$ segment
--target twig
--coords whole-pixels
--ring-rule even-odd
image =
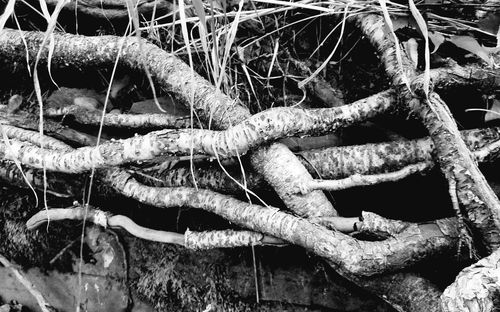
[[[432,168],[434,164],[431,162],[420,162],[420,163],[409,165],[399,170],[391,172],[378,174],[368,175],[354,174],[347,178],[336,180],[315,180],[304,183],[299,183],[298,187],[300,192],[303,194],[310,192],[312,190],[326,190],[331,191],[342,190],[355,187],[375,185],[380,183],[393,182],[400,180],[416,173],[421,173]]]
[[[107,142],[96,147],[83,147],[69,152],[49,151],[37,148],[27,143],[20,143],[12,142],[12,148],[8,149],[2,144],[0,148],[0,155],[8,159],[16,159],[25,164],[40,168],[43,164],[49,170],[73,173],[110,166],[119,165],[126,162],[148,160],[158,156],[169,154],[183,155],[203,154],[221,157],[228,157],[241,155],[251,149],[285,136],[291,136],[299,134],[315,134],[328,132],[358,122],[385,112],[391,108],[395,98],[395,92],[388,90],[351,104],[333,108],[307,110],[292,108],[278,108],[270,109],[252,116],[239,124],[222,131],[198,129],[174,130],[164,130],[152,132],[145,135],[111,142]]]
[[[360,241],[336,231],[331,231],[308,220],[291,215],[273,207],[264,207],[248,203],[208,190],[183,187],[173,188],[162,188],[148,187],[139,183],[125,171],[118,169],[107,170],[106,181],[125,196],[134,198],[140,202],[159,207],[189,207],[207,210],[221,216],[229,221],[254,231],[264,233],[303,247],[335,263],[336,269],[358,275],[371,275],[410,266],[413,261],[417,261],[436,253],[449,251],[451,246],[456,246],[456,236],[450,235],[443,237],[442,233],[435,233],[431,232],[424,236],[416,232],[405,232],[396,239],[390,239],[378,242]],[[377,254],[376,260],[371,256]]]
[[[248,231],[235,231],[231,230],[217,231],[195,232],[188,230],[183,234],[164,231],[154,230],[140,226],[127,217],[120,215],[113,215],[94,208],[89,208],[86,215],[84,207],[74,207],[70,208],[50,209],[38,212],[27,221],[27,228],[32,230],[37,228],[49,220],[53,221],[72,220],[83,220],[86,216],[88,221],[105,227],[118,228],[122,228],[134,236],[143,239],[151,241],[181,245],[191,249],[229,248],[233,247],[259,245],[282,245],[287,244],[282,240],[259,233]]]
[[[165,114],[140,114],[136,115],[130,114],[110,114],[108,113],[103,116],[103,126],[111,127],[126,128],[190,128],[191,122],[189,116],[176,116]],[[55,117],[69,115],[73,116],[77,122],[85,124],[98,126],[101,124],[102,112],[95,110],[91,110],[76,106],[69,106],[61,108],[48,108],[44,109],[44,115],[48,117]]]

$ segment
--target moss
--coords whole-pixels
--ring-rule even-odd
[[[25,267],[35,267],[48,268],[50,260],[56,255],[76,237],[81,229],[70,224],[53,223],[46,227],[33,231],[27,229],[25,223],[33,214],[44,207],[37,207],[35,197],[30,190],[2,187],[0,189],[0,238],[0,253],[14,262]],[[56,268],[66,272],[69,267],[70,255],[66,254],[57,261]],[[48,206],[58,206],[49,198]],[[39,199],[43,198],[41,194],[38,194]]]
[[[129,276],[131,280],[131,288],[136,290],[140,298],[150,303],[158,311],[233,311],[237,312],[250,311],[311,311],[311,309],[284,303],[263,302],[257,303],[254,296],[247,298],[242,297],[235,291],[230,279],[234,278],[227,270],[234,262],[241,262],[240,256],[248,260],[248,255],[242,256],[242,249],[222,250],[191,251],[181,247],[148,242],[133,238],[126,238],[125,242],[131,255]]]

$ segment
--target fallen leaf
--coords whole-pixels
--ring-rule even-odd
[[[484,121],[487,122],[500,119],[500,101],[497,99],[495,99],[492,105],[484,117]]]
[[[492,62],[489,54],[484,47],[479,44],[475,38],[468,36],[453,36],[448,40],[456,46],[472,53],[481,58],[491,66]]]
[[[495,35],[498,33],[500,24],[500,12],[490,12],[478,21],[477,24],[480,29],[489,33]]]
[[[436,52],[442,43],[444,43],[446,39],[445,38],[442,34],[435,32],[429,32],[428,34],[428,38],[430,39],[434,46],[434,48],[431,54]]]

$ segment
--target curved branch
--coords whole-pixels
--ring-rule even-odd
[[[18,140],[28,142],[40,146],[43,144],[44,147],[52,150],[56,150],[62,152],[68,152],[74,150],[72,147],[56,139],[46,135],[42,135],[38,132],[27,130],[20,128],[8,125],[0,125],[0,131],[4,133],[9,138],[14,138]]]
[[[433,161],[433,143],[429,137],[416,140],[405,140],[383,143],[333,147],[320,150],[303,151],[298,153],[304,165],[311,174],[315,173],[324,179],[344,179],[357,174],[367,176],[389,173],[400,170],[418,163]],[[139,181],[148,185],[161,187],[182,186],[195,187],[193,177],[199,187],[213,190],[224,193],[231,194],[242,191],[241,185],[246,181],[247,188],[252,190],[263,189],[268,187],[262,176],[250,171],[243,177],[241,171],[236,168],[228,168],[227,173],[215,166],[209,167],[198,167],[193,171],[186,167],[175,168],[168,170],[155,170],[145,169],[141,171],[131,171]],[[473,151],[478,162],[490,161],[498,158],[498,152],[500,148],[500,128],[487,128],[486,129],[464,130],[461,134],[469,149]]]
[[[433,162],[419,162],[421,163],[412,164],[402,168],[402,169],[390,172],[370,175],[365,175],[355,174],[347,178],[336,180],[322,180],[316,179],[311,181],[299,183],[296,187],[298,187],[301,193],[307,193],[313,190],[326,190],[331,191],[342,190],[355,187],[374,185],[387,182],[392,182],[400,180],[416,173],[422,174],[433,167]]]
[[[41,211],[32,216],[27,222],[26,225],[29,230],[33,230],[50,221],[75,220],[85,220],[99,225],[103,227],[122,228],[132,235],[141,239],[163,243],[175,244],[184,246],[191,249],[202,249],[225,248],[258,245],[285,245],[283,241],[273,237],[266,236],[257,232],[228,230],[218,231],[196,232],[187,230],[185,234],[155,230],[143,227],[137,224],[128,217],[121,215],[115,215],[90,207],[86,208],[82,207],[75,207],[71,208],[53,208]]]
[[[44,166],[49,170],[72,173],[82,172],[95,168],[100,168],[118,165],[128,162],[146,160],[166,154],[205,154],[221,157],[238,156],[245,153],[250,149],[285,136],[300,134],[324,133],[374,116],[389,109],[392,104],[394,94],[390,91],[386,91],[351,104],[335,108],[308,110],[292,108],[275,108],[256,114],[241,123],[223,131],[218,131],[198,129],[180,130],[163,130],[127,139],[108,142],[95,147],[83,147],[67,153],[43,150],[26,143],[11,142],[11,149],[0,144],[0,155],[7,159],[17,159],[22,163],[39,169]]]
[[[303,247],[335,263],[335,268],[345,272],[368,276],[409,266],[423,259],[433,255],[456,251],[457,235],[454,222],[450,221],[441,230],[424,234],[417,226],[401,233],[398,237],[379,242],[372,242],[360,241],[336,231],[330,231],[306,220],[290,215],[272,207],[263,207],[242,202],[236,199],[207,190],[180,187],[176,188],[162,188],[148,187],[140,184],[128,174],[118,169],[109,170],[106,179],[118,191],[141,202],[158,207],[179,207],[186,206],[210,211],[246,228],[273,236]]]
[[[102,120],[102,111],[86,109],[78,106],[68,106],[60,108],[44,108],[44,115],[48,117],[55,117],[69,115],[73,116],[76,121],[83,124],[97,126],[102,125],[107,127],[128,128],[150,128],[154,129],[161,128],[173,128],[175,129],[188,128],[192,125],[189,116],[177,116],[166,114],[140,114],[136,115],[130,114],[114,114],[106,113]]]
[[[446,177],[456,181],[458,200],[465,210],[468,218],[479,239],[480,252],[489,253],[500,246],[500,202],[480,171],[460,135],[456,123],[447,106],[440,98],[438,94],[431,92],[420,99],[409,90],[405,90],[406,102],[411,111],[418,116],[429,132],[435,144],[441,170]],[[411,65],[411,61],[404,55],[402,55],[402,65],[396,59],[396,44],[384,29],[384,21],[381,16],[374,14],[363,14],[355,17],[358,26],[380,53],[380,57],[388,75],[396,86],[400,85],[406,80],[410,81],[420,94],[424,94],[419,86],[422,77],[417,77],[417,72]],[[457,215],[461,214],[457,210]]]
[[[225,129],[242,121],[250,116],[250,112],[237,101],[228,97],[195,72],[179,59],[156,46],[146,42],[140,42],[135,38],[126,38],[107,36],[92,37],[88,38],[66,34],[62,35],[53,33],[51,65],[55,68],[64,68],[71,67],[80,69],[88,67],[114,64],[115,59],[123,45],[120,63],[132,70],[143,71],[145,67],[162,88],[173,93],[179,99],[194,109],[196,115],[207,124],[218,129]],[[263,175],[289,208],[299,214],[306,217],[312,215],[337,215],[336,211],[323,193],[317,190],[306,195],[289,194],[287,181],[297,181],[301,179],[313,179],[300,162],[284,145],[274,144],[274,150],[262,149],[252,154],[252,165]],[[40,32],[22,32],[21,37],[19,31],[4,29],[0,34],[0,56],[6,60],[11,60],[22,64],[26,58],[25,51],[27,50],[30,61],[35,59],[45,34]],[[48,62],[48,48],[41,55],[40,64]],[[279,156],[280,163],[273,163],[275,156]]]

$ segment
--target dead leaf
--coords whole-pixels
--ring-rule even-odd
[[[492,65],[492,61],[489,55],[485,48],[479,44],[475,38],[468,36],[453,36],[448,40],[456,46],[472,53],[479,57],[486,62],[491,66]]]
[[[497,99],[495,99],[492,105],[486,114],[485,113],[484,121],[487,122],[500,119],[500,101]]]
[[[434,50],[430,53],[432,54],[436,52],[442,43],[444,43],[446,39],[445,38],[442,34],[435,32],[429,32],[428,34],[428,38],[430,39],[434,46]]]
[[[115,98],[117,98],[118,94],[123,90],[129,87],[130,86],[131,80],[129,76],[125,75],[119,78],[115,78],[112,83],[110,93],[110,97],[114,99]]]
[[[500,12],[490,12],[478,21],[477,24],[480,29],[489,33],[493,35],[495,35],[498,33],[500,25]]]

